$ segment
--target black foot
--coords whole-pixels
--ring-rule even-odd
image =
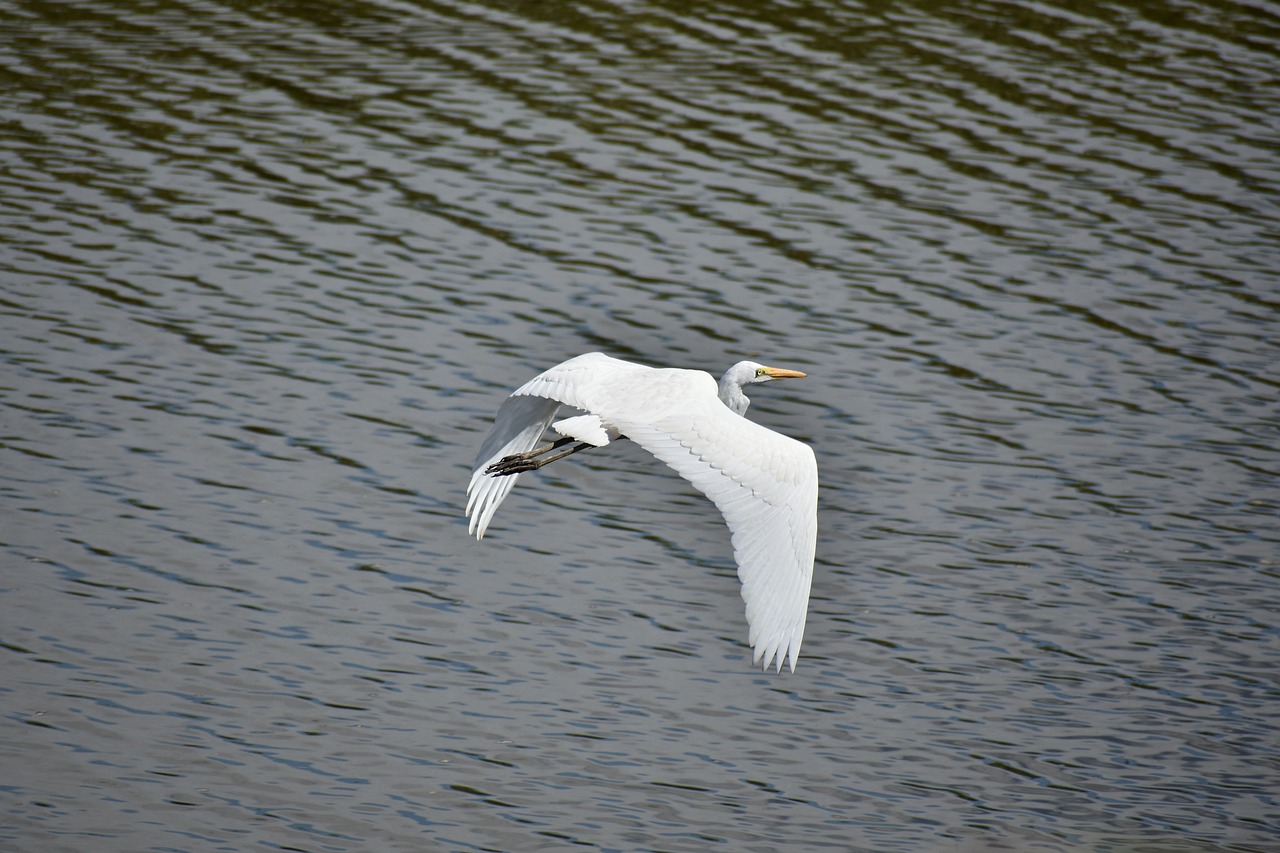
[[[538,469],[542,465],[538,459],[522,454],[513,454],[494,463],[485,469],[486,474],[494,476],[508,476]]]

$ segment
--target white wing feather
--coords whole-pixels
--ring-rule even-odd
[[[512,396],[503,403],[495,417],[494,423],[475,460],[473,474],[467,490],[468,498],[466,513],[470,518],[469,532],[482,539],[495,512],[519,478],[519,474],[497,477],[484,475],[484,471],[488,466],[509,455],[526,452],[535,448],[561,406],[557,400],[526,396]]]
[[[715,503],[731,531],[755,662],[781,669],[785,660],[794,671],[803,637],[816,541],[817,464],[808,446],[738,416],[719,401],[715,379],[702,371],[651,368],[592,353],[569,360],[540,374],[513,393],[500,410],[493,429],[481,449],[468,491],[472,532],[482,535],[516,477],[488,477],[483,469],[503,456],[532,449],[562,403],[589,412],[666,463]]]

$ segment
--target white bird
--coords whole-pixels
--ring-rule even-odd
[[[749,403],[742,386],[806,374],[743,361],[730,368],[717,385],[712,376],[699,370],[653,368],[593,352],[572,358],[541,373],[516,390],[502,405],[476,459],[468,493],[469,532],[482,539],[497,509],[521,473],[589,447],[599,447],[619,438],[629,438],[679,473],[717,505],[731,532],[755,663],[767,669],[774,660],[779,672],[786,657],[794,673],[805,626],[816,542],[818,477],[815,457],[809,446],[743,418]],[[549,425],[564,438],[541,447],[537,445]],[[562,404],[586,413],[553,422]]]

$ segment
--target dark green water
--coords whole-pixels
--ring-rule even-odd
[[[90,1],[0,7],[0,628],[5,778],[0,843],[6,850],[911,851],[1266,851],[1280,835],[1280,434],[1280,191],[1279,16],[1265,4],[1195,3],[117,3]],[[712,506],[634,446],[581,455],[522,481],[480,544],[460,517],[470,461],[504,395],[542,368],[592,349],[645,362],[719,371],[744,356],[808,372],[810,379],[757,392],[750,417],[813,445],[822,471],[818,560],[801,667],[793,676],[753,672],[727,534]]]

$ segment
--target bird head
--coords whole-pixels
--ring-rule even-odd
[[[765,366],[751,361],[742,361],[729,368],[719,382],[719,397],[724,404],[738,415],[744,415],[750,403],[749,399],[743,394],[742,389],[745,385],[761,383],[782,378],[800,378],[806,376],[803,372]]]
[[[766,366],[750,361],[744,361],[735,365],[731,370],[739,378],[739,384],[755,384],[783,378],[805,378],[806,374],[799,371]]]

